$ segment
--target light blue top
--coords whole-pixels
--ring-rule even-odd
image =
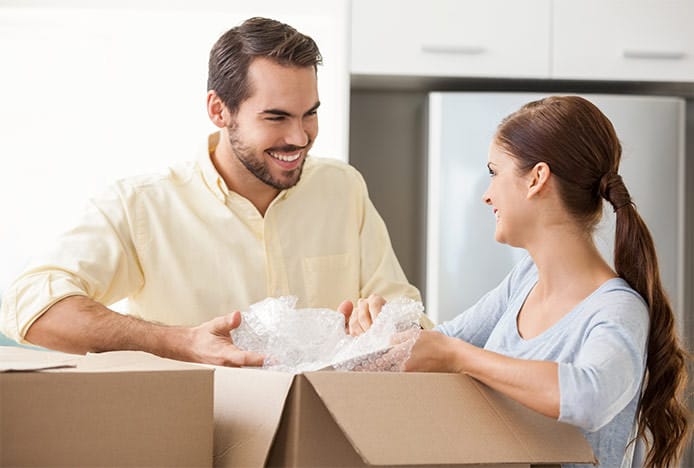
[[[633,436],[636,413],[645,367],[649,317],[647,307],[640,295],[621,278],[609,279],[554,325],[536,337],[526,340],[519,335],[516,319],[521,307],[538,279],[537,268],[530,257],[525,257],[496,288],[486,294],[474,305],[453,319],[435,328],[444,334],[462,339],[476,346],[508,356],[525,359],[553,361],[559,363],[560,411],[559,420],[579,427],[590,443],[602,467],[631,466],[634,443],[625,451],[626,445]]]

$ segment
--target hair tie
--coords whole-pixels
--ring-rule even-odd
[[[617,173],[613,171],[607,171],[601,178],[599,182],[599,195],[612,204],[614,212],[615,212],[624,207],[633,204],[629,193],[625,185],[621,176]]]

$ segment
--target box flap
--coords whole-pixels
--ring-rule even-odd
[[[17,371],[23,371],[60,370],[72,372],[122,372],[145,371],[171,371],[188,370],[209,372],[209,366],[205,366],[163,358],[142,351],[115,351],[100,353],[89,353],[85,355],[68,354],[59,352],[37,350],[18,347],[0,346],[0,372]]]
[[[594,455],[589,444],[577,428],[568,424],[558,422],[542,415],[518,403],[478,381],[472,379],[482,393],[505,421],[510,429],[536,458],[533,462],[556,463],[578,462],[594,464],[598,464],[598,460]]]
[[[219,467],[235,467],[264,466],[280,422],[288,393],[295,375],[258,369],[215,367],[215,389],[214,414],[215,422],[214,445],[214,466]]]
[[[305,375],[355,449],[367,463],[375,465],[408,465],[506,463],[591,463],[595,461],[590,445],[576,428],[560,423],[527,409],[480,384],[472,378],[458,374],[412,373],[366,373],[314,372]]]
[[[0,346],[0,372],[19,371],[36,371],[52,369],[70,368],[74,368],[84,356],[69,354],[37,350],[13,346]]]
[[[155,371],[204,370],[209,372],[209,369],[203,366],[195,364],[163,358],[152,354],[140,351],[112,351],[101,353],[89,353],[78,363],[76,372],[122,372],[145,371]]]
[[[326,407],[323,401],[305,375],[297,375],[293,382],[287,398],[283,414],[266,465],[270,467],[359,467],[366,466],[364,462]]]

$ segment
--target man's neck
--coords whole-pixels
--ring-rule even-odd
[[[216,147],[210,148],[210,155],[211,161],[217,171],[225,183],[228,189],[240,195],[250,201],[256,208],[263,217],[270,204],[281,191],[263,182],[250,172],[232,152],[228,143],[222,137]]]

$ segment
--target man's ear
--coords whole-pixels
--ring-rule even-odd
[[[528,187],[527,198],[531,198],[536,195],[542,192],[548,184],[551,174],[550,166],[544,162],[538,162],[531,170],[529,174],[529,183]]]
[[[219,128],[226,128],[229,124],[230,115],[224,103],[214,90],[210,90],[207,94],[207,109],[208,115],[212,123]]]

